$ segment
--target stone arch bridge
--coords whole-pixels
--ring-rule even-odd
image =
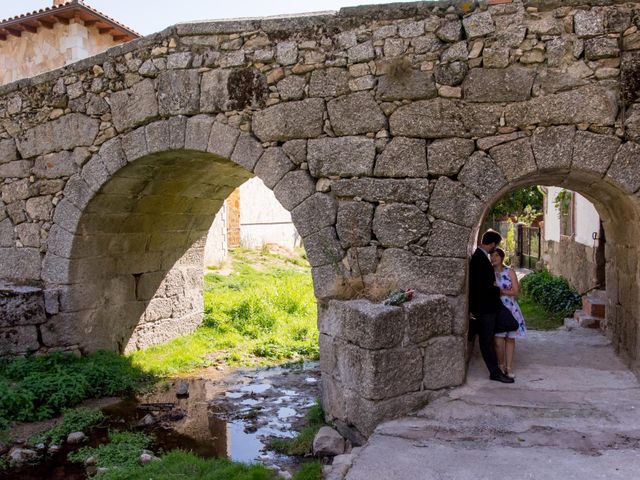
[[[205,233],[227,194],[252,175],[259,176],[289,211],[304,240],[318,300],[324,406],[341,430],[356,439],[369,435],[380,420],[409,411],[465,379],[466,264],[485,211],[502,195],[524,184],[553,184],[579,191],[597,205],[607,233],[607,332],[618,352],[637,372],[640,364],[638,248],[640,244],[640,110],[636,103],[640,81],[640,2],[613,1],[490,1],[422,2],[344,9],[339,12],[292,17],[181,24],[62,69],[0,87],[0,281],[0,348],[3,354],[37,351],[109,349],[127,351],[160,342],[197,327],[202,313],[202,253]],[[404,309],[375,303],[390,289],[411,286],[420,294]]]

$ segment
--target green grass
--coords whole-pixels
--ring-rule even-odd
[[[86,433],[90,428],[98,424],[104,420],[105,416],[100,410],[83,408],[65,411],[62,420],[52,428],[44,432],[35,435],[29,439],[29,444],[34,445],[41,443],[59,445],[70,433],[81,431]]]
[[[521,295],[518,299],[518,303],[524,316],[527,328],[534,330],[553,330],[558,328],[564,324],[564,313],[550,313],[541,305],[532,300],[528,295]]]
[[[176,339],[163,345],[136,352],[131,355],[134,364],[143,369],[161,375],[170,375],[217,363],[223,363],[236,366],[254,366],[317,358],[319,353],[316,319],[316,306],[309,265],[301,256],[287,257],[243,250],[238,250],[232,254],[232,274],[210,273],[205,276],[205,318],[203,323],[194,333]]]
[[[99,467],[114,468],[133,468],[137,466],[139,457],[143,449],[147,448],[152,442],[152,436],[139,432],[109,431],[109,443],[103,444],[96,447],[84,447],[69,454],[68,457],[70,461],[81,463],[90,457],[94,457],[97,461],[96,465]]]
[[[322,480],[322,465],[319,460],[314,460],[314,461],[302,464],[299,469],[292,478],[292,480]]]
[[[74,355],[61,353],[0,360],[0,429],[5,428],[13,421],[36,421],[50,418],[69,408],[76,406],[85,399],[128,394],[142,389],[151,380],[150,376],[137,367],[133,366],[130,359],[108,352],[97,352],[80,358]]]
[[[324,420],[324,413],[319,402],[316,402],[316,404],[310,408],[306,415],[306,426],[293,438],[272,438],[269,443],[269,448],[279,453],[296,456],[305,456],[313,453],[313,441],[320,428],[326,424]]]
[[[191,453],[177,450],[168,453],[157,460],[145,466],[131,465],[110,470],[98,477],[102,480],[229,480],[272,480],[276,478],[274,473],[261,465],[248,465],[237,463],[224,459],[203,459]]]

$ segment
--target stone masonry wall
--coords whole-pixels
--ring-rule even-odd
[[[0,279],[38,288],[45,308],[44,321],[7,341],[19,323],[0,323],[1,353],[69,349],[135,349],[195,328],[202,316],[201,241],[226,196],[252,174],[259,176],[291,214],[310,261],[319,310],[325,410],[354,439],[368,435],[379,420],[404,413],[446,388],[463,382],[467,258],[484,212],[503,194],[524,184],[555,184],[583,193],[600,210],[607,235],[608,334],[627,362],[640,371],[640,338],[637,327],[640,160],[640,110],[636,104],[640,73],[640,2],[514,2],[490,0],[479,2],[424,2],[344,9],[335,14],[183,24],[40,77],[0,87]],[[421,292],[417,300],[401,308],[384,307],[376,302],[393,289],[409,287]]]
[[[575,241],[572,239],[561,239],[560,242],[552,241],[546,241],[543,250],[543,258],[545,263],[553,274],[562,276],[568,280],[571,286],[581,293],[589,291],[597,286],[597,268],[594,248]]]

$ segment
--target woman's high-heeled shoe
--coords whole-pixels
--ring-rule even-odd
[[[505,375],[509,377],[510,378],[514,379],[516,378],[514,373],[512,369],[508,369],[508,367],[505,371]]]

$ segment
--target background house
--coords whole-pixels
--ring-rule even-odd
[[[551,273],[564,276],[578,292],[584,293],[597,287],[601,289],[605,288],[605,268],[604,253],[605,239],[600,218],[593,204],[580,194],[557,187],[547,187],[544,202],[543,255],[544,262]]]
[[[291,250],[301,245],[301,239],[292,222],[290,213],[280,205],[272,191],[258,178],[254,176],[238,188],[229,196],[216,216],[208,235],[205,250],[205,265],[216,265],[224,260],[229,250],[240,246],[251,249],[260,248],[266,244],[276,245]]]
[[[52,70],[102,52],[113,46],[132,40],[139,37],[136,32],[78,0],[54,0],[52,6],[0,21],[0,84],[4,84]]]

